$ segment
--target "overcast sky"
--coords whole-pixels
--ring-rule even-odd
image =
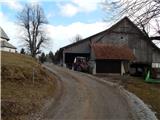
[[[36,0],[37,1],[29,0],[24,0],[26,1],[20,0],[0,0],[0,25],[4,30],[6,32],[10,39],[10,43],[11,43],[19,49],[23,47],[20,41],[21,41],[19,37],[19,36],[24,33],[17,27],[17,20],[16,16],[18,12],[22,10],[24,4],[29,2],[33,4],[40,4],[44,11],[49,23],[47,27],[47,31],[51,39],[50,43],[45,50],[47,52],[51,50],[54,52],[60,48],[71,43],[73,38],[76,34],[79,34],[84,38],[99,32],[106,29],[111,25],[103,20],[106,16],[106,14],[102,9],[101,3],[104,1],[100,0],[42,0],[44,1]]]
[[[18,12],[20,12],[23,8],[24,4],[28,3],[35,4],[39,3],[44,10],[44,11],[49,23],[46,30],[51,40],[50,42],[44,50],[46,52],[52,51],[55,52],[60,48],[71,43],[72,43],[74,37],[78,34],[82,36],[82,38],[85,38],[94,34],[102,31],[106,29],[113,24],[113,21],[109,21],[107,22],[103,20],[107,18],[108,18],[112,15],[112,11],[111,11],[107,13],[103,11],[101,3],[105,1],[103,0],[0,0],[0,25],[4,30],[10,38],[10,42],[20,50],[23,47],[22,44],[20,37],[23,33],[23,32],[17,25],[17,20],[16,16]],[[107,9],[111,7],[107,6]],[[110,1],[115,1],[113,0],[107,0]]]

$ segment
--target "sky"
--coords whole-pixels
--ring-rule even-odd
[[[18,52],[20,49],[26,47],[21,43],[23,43],[21,37],[24,33],[23,32],[18,26],[17,15],[23,8],[26,3],[35,4],[39,4],[43,9],[45,13],[46,18],[47,18],[49,23],[46,28],[46,32],[47,32],[50,39],[49,45],[48,43],[43,50],[46,53],[50,51],[54,52],[54,53],[60,48],[72,43],[75,36],[78,34],[83,38],[85,38],[102,31],[106,29],[111,26],[114,22],[112,21],[104,21],[111,16],[112,16],[112,9],[111,6],[107,6],[107,9],[110,9],[111,11],[108,12],[104,11],[104,10],[101,3],[105,1],[106,0],[0,0],[0,25],[4,30],[7,34],[10,39],[10,41],[9,42],[18,48]],[[112,2],[117,0],[108,0],[108,2]]]
[[[46,32],[48,33],[50,40],[49,44],[43,49],[46,52],[52,51],[55,52],[60,48],[69,44],[73,42],[74,37],[78,34],[83,38],[85,38],[102,31],[106,29],[110,26],[110,22],[103,21],[107,14],[103,11],[101,3],[105,0],[40,0],[24,0],[26,1],[20,0],[0,0],[0,25],[4,30],[7,34],[10,39],[10,43],[17,47],[19,51],[23,46],[24,48],[22,40],[20,37],[23,33],[23,31],[18,27],[17,14],[22,10],[24,5],[27,3],[36,4],[38,3],[44,10],[46,16],[49,23],[47,26]]]

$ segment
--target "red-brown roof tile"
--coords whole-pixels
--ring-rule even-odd
[[[98,59],[110,59],[125,60],[131,60],[135,59],[135,57],[131,49],[130,49],[126,46],[119,46],[111,44],[92,44],[91,46],[97,60]]]

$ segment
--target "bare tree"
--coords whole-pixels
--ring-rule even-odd
[[[82,39],[81,35],[77,34],[73,39],[72,41],[74,42],[78,42],[78,41],[82,40]]]
[[[160,40],[160,27],[159,29],[160,24],[159,19],[160,21],[160,0],[117,0],[109,3],[108,0],[106,0],[103,5],[105,8],[105,10],[109,10],[110,7],[110,10],[114,11],[114,13],[117,13],[112,16],[118,18],[119,18],[123,16],[127,16],[133,19],[134,22],[141,28],[144,33],[149,37],[149,31],[152,26],[152,31],[153,29],[153,27],[156,33],[155,36],[150,36],[150,39],[153,40],[155,39]]]
[[[24,30],[23,42],[25,42],[25,44],[29,50],[32,57],[35,57],[36,55],[41,53],[41,47],[43,47],[47,42],[49,40],[46,33],[45,34],[44,25],[48,23],[43,10],[39,5],[34,5],[26,4],[22,11],[18,13],[17,19],[18,17],[18,22],[20,25]]]

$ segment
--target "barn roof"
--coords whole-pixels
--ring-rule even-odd
[[[101,34],[103,39],[103,36],[105,36],[105,34],[109,32],[114,28],[118,26],[116,25],[122,24],[120,23],[124,20],[127,20],[130,24],[138,30],[140,34],[146,38],[147,42],[148,42],[156,49],[160,51],[160,49],[150,40],[148,36],[146,36],[133,22],[127,17],[125,17],[119,21],[115,24],[109,28],[103,31],[88,37],[79,41],[68,45],[61,48],[61,50],[72,47],[72,46],[83,43],[83,42],[88,41],[92,42],[91,39],[92,38],[96,36]],[[100,37],[100,39],[95,42],[97,42],[101,39]]]
[[[4,47],[16,49],[16,47],[6,41],[0,41],[1,48],[2,47]]]
[[[92,44],[91,47],[95,55],[95,58],[98,59],[104,59],[102,60],[106,59],[110,59],[114,60],[112,59],[121,60],[134,60],[135,58],[135,57],[131,49],[130,49],[126,46],[119,46],[111,44],[101,44],[95,43],[97,44]]]
[[[0,38],[6,39],[8,42],[9,38],[2,28],[0,26]]]
[[[84,42],[87,41],[91,40],[91,38],[92,38],[99,35],[104,35],[101,37],[105,36],[106,33],[109,32],[123,21],[126,20],[127,20],[133,24],[135,23],[133,23],[131,22],[128,17],[125,17],[119,21],[115,24],[113,25],[109,28],[105,30],[93,35],[79,41],[68,45],[61,48],[62,49],[68,48],[73,46]],[[139,28],[138,30],[142,32]],[[135,26],[136,26],[137,25],[135,25]],[[99,40],[100,40],[100,39],[99,38]]]

